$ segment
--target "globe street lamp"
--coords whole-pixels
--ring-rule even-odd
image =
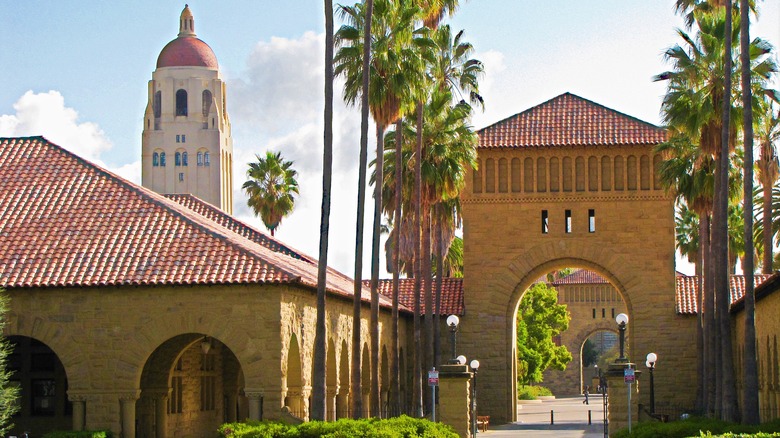
[[[458,315],[449,315],[446,320],[446,324],[449,326],[451,335],[451,359],[449,360],[449,364],[459,364],[458,359],[456,356],[456,334],[458,330],[459,320]]]
[[[628,362],[628,359],[625,354],[625,336],[626,326],[629,320],[628,316],[624,313],[621,313],[616,316],[616,321],[618,325],[619,333],[619,351],[620,355],[616,362],[623,363]]]
[[[477,433],[477,404],[476,400],[477,394],[477,373],[480,365],[479,361],[475,359],[470,362],[470,367],[472,368],[473,372],[474,383],[472,389],[472,428],[472,433],[475,437]]]
[[[657,355],[652,352],[646,355],[646,366],[648,367],[650,375],[650,398],[651,412],[655,415],[655,408],[654,385],[654,380],[653,373],[657,359]]]

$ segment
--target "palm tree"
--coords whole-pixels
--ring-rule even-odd
[[[264,224],[274,237],[276,228],[280,225],[283,218],[291,213],[294,207],[295,197],[298,193],[297,172],[292,168],[293,162],[284,160],[279,152],[268,151],[265,157],[256,154],[257,162],[250,163],[247,172],[247,180],[242,187],[248,196],[247,204],[253,211],[255,215],[259,215]]]
[[[353,418],[360,418],[363,408],[361,376],[361,335],[362,275],[363,229],[365,202],[369,100],[369,74],[362,74],[358,77],[352,75],[347,79],[353,81],[349,87],[345,86],[344,100],[352,106],[360,95],[361,117],[361,131],[359,161],[358,193],[356,227],[355,262],[353,308],[351,395],[350,399]],[[370,42],[373,11],[373,0],[365,0],[364,5],[358,4],[353,7],[340,7],[342,18],[349,18],[349,24],[342,25],[335,35],[335,44],[340,47],[334,58],[335,65],[334,76],[341,74],[340,67],[347,64],[344,59],[359,59],[362,64],[361,72],[368,72],[370,59]],[[359,92],[347,94],[347,89],[357,91],[360,83]],[[362,44],[359,43],[362,35]]]
[[[323,183],[318,270],[317,299],[317,314],[314,351],[313,388],[311,414],[313,420],[325,421],[326,405],[326,339],[327,335],[326,322],[326,294],[330,212],[331,202],[332,162],[333,155],[332,151],[333,139],[332,125],[333,115],[333,39],[334,29],[332,0],[324,0],[325,20],[325,89],[324,122]]]
[[[780,108],[776,108],[768,97],[762,98],[762,110],[758,118],[756,137],[759,143],[760,157],[756,162],[757,166],[757,176],[762,188],[762,219],[756,228],[762,228],[761,239],[758,243],[757,247],[762,249],[763,255],[762,272],[766,274],[772,274],[773,245],[772,214],[772,188],[778,180],[779,172],[778,158],[775,144],[780,138]]]

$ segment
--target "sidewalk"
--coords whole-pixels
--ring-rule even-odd
[[[477,434],[489,438],[503,438],[523,436],[532,437],[587,438],[603,437],[603,421],[602,400],[600,396],[590,398],[590,405],[582,404],[583,397],[565,397],[536,404],[526,404],[518,406],[518,422],[497,426],[491,426],[487,432]],[[590,409],[592,424],[588,426],[588,413]],[[550,425],[551,415],[553,410],[554,424]]]

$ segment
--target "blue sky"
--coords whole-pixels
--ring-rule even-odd
[[[140,182],[140,141],[147,86],[161,48],[176,35],[183,2],[146,0],[106,2],[94,0],[68,1],[4,1],[0,1],[0,84],[0,135],[41,135],[133,181]],[[674,30],[683,23],[673,13],[673,0],[602,0],[591,2],[560,0],[537,2],[518,0],[466,0],[450,23],[454,29],[463,29],[487,68],[481,86],[487,109],[472,120],[478,129],[568,91],[652,123],[660,123],[659,108],[665,86],[650,79],[667,68],[662,59],[663,50],[679,41]],[[321,1],[303,0],[280,2],[240,0],[215,1],[189,0],[198,36],[215,50],[228,90],[228,111],[233,125],[236,185],[242,184],[248,160],[270,148],[297,162],[302,192],[295,211],[282,223],[277,236],[306,253],[317,254],[321,177],[322,45],[323,17]],[[334,129],[336,138],[331,265],[352,275],[359,112],[337,104]],[[777,2],[758,1],[762,16],[751,33],[780,44],[780,9]],[[262,223],[247,210],[242,192],[235,188],[235,215],[263,230]],[[365,263],[364,278],[371,265]]]

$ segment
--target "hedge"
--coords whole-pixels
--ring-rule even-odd
[[[225,438],[304,438],[327,437],[338,438],[357,437],[380,438],[413,438],[417,437],[432,438],[457,438],[458,436],[449,426],[439,423],[434,423],[427,420],[402,416],[397,418],[385,419],[362,419],[358,420],[344,419],[333,422],[312,421],[296,425],[290,425],[276,422],[264,421],[260,422],[230,423],[222,425],[219,429],[219,436]]]

